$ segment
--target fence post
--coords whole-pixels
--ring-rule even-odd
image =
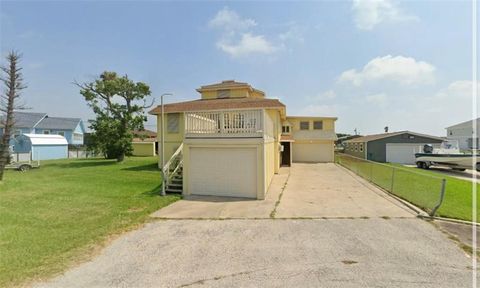
[[[441,191],[440,192],[440,197],[439,201],[432,211],[429,215],[431,217],[433,217],[443,202],[445,193],[446,183],[446,179],[442,179]]]
[[[393,167],[392,169],[391,184],[390,192],[393,193],[394,183],[395,172],[396,168]]]

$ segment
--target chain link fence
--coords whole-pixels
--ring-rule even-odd
[[[440,177],[430,176],[418,173],[402,168],[350,156],[345,154],[337,153],[335,157],[335,162],[341,165],[374,184],[391,193],[415,205],[430,214],[433,217],[443,201],[445,190],[446,180]]]

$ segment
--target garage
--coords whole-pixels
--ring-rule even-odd
[[[386,162],[394,163],[407,164],[415,164],[415,153],[422,152],[423,146],[428,143],[416,143],[412,144],[408,143],[386,143]],[[433,146],[439,146],[438,145]]]
[[[293,145],[293,152],[292,154],[293,162],[333,162],[334,154],[334,147],[333,142],[321,143],[302,143],[295,142]]]
[[[257,150],[255,147],[247,148],[223,148],[191,147],[189,152],[190,156],[189,179],[190,194],[197,195],[225,196],[234,197],[257,198]]]

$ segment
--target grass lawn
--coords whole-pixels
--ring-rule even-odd
[[[414,167],[408,167],[398,164],[390,164],[390,165],[418,173],[419,174],[427,176],[434,176],[444,178],[446,179],[446,189],[444,201],[442,205],[437,212],[438,216],[454,218],[471,221],[472,219],[472,187],[473,183],[469,181],[460,179],[436,172],[435,171],[419,169]],[[476,183],[477,187],[477,206],[480,207],[480,198],[478,194],[480,190],[480,185]],[[477,219],[480,219],[480,214],[477,210]]]
[[[0,186],[0,287],[19,285],[35,279],[40,279],[62,271],[76,262],[87,258],[113,235],[131,229],[148,220],[148,214],[179,199],[179,196],[159,197],[160,175],[155,158],[139,158],[133,157],[126,159],[124,163],[118,164],[114,161],[99,159],[91,159],[44,161],[41,168],[22,173],[15,171],[7,171],[4,181]]]
[[[432,211],[438,202],[442,184],[442,179],[446,179],[446,183],[445,198],[435,216],[439,216],[470,221],[472,220],[472,182],[448,176],[443,174],[428,170],[424,170],[413,167],[408,167],[398,164],[383,164],[372,162],[367,162],[363,160],[341,155],[337,155],[337,161],[349,169],[366,179],[386,190],[412,203],[428,212]],[[477,206],[480,207],[480,197],[477,195]],[[480,214],[477,210],[477,219],[480,219]],[[480,191],[480,187],[477,183],[477,190]],[[394,180],[392,184],[392,176]]]

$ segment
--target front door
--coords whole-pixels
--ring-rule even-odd
[[[284,166],[290,166],[291,164],[291,142],[281,142],[281,144],[284,148],[283,147],[283,151],[281,154],[281,165]]]

